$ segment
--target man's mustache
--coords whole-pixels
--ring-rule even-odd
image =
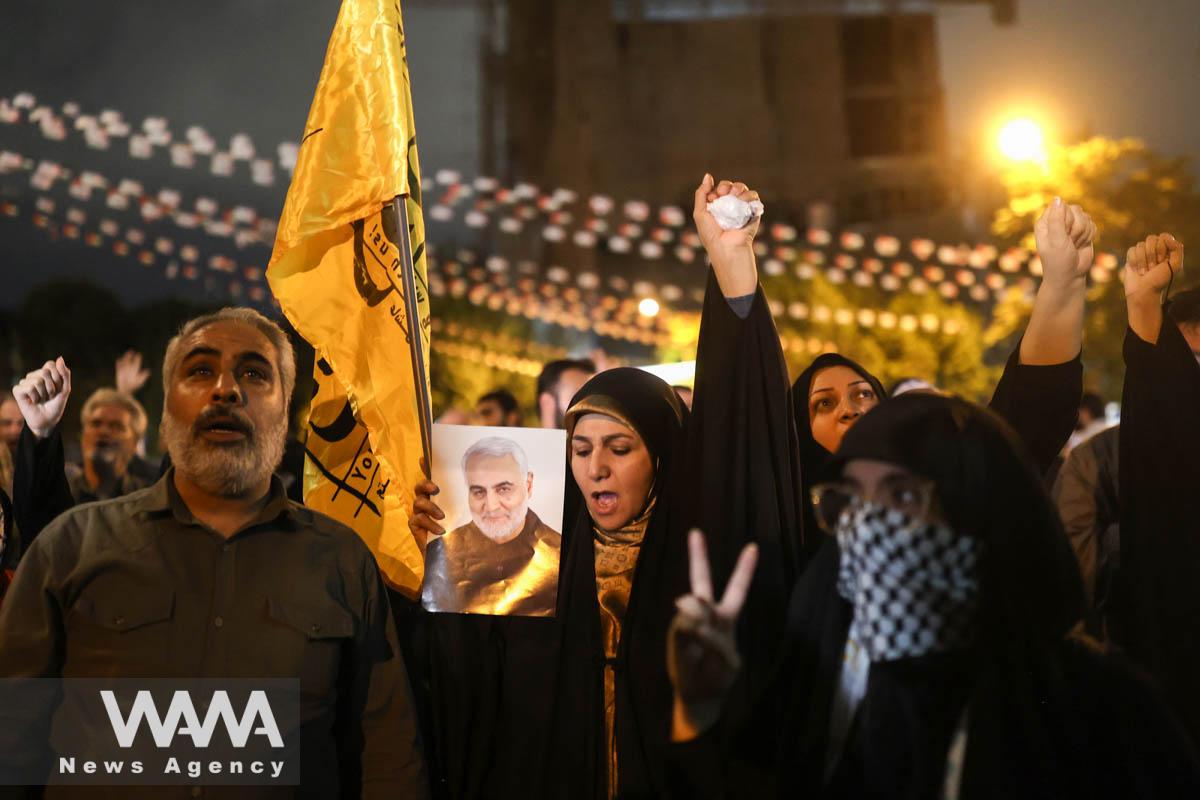
[[[121,458],[123,454],[121,448],[114,442],[98,441],[87,456],[93,464],[112,466]]]
[[[203,431],[216,428],[223,428],[237,431],[245,435],[249,438],[254,438],[255,428],[254,424],[247,415],[232,406],[214,405],[206,408],[199,414],[193,423],[192,430],[194,436],[199,436]]]

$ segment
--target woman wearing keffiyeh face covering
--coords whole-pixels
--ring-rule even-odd
[[[1032,456],[1040,475],[1049,467],[1073,428],[1083,379],[1080,357],[1086,275],[1091,265],[1095,227],[1079,207],[1054,202],[1038,221],[1035,232],[1044,276],[1025,335],[1008,360],[989,406],[1012,426]],[[817,733],[808,755],[825,764],[859,721],[859,705],[870,671],[869,646],[878,644],[872,624],[850,627],[842,595],[853,596],[847,589],[847,571],[834,538],[811,535],[820,528],[812,504],[806,501],[803,510],[808,565],[793,594],[792,605],[801,607],[802,628],[810,633],[832,625],[837,634],[827,640],[813,635],[812,646],[823,648],[820,680],[832,688],[821,709],[828,725]],[[887,400],[879,381],[858,364],[836,353],[819,356],[798,378],[793,387],[804,497],[810,499],[815,485],[826,478],[828,466],[845,437],[859,423],[896,400]],[[859,554],[859,561],[889,562],[895,582],[905,584],[916,580],[905,572],[912,565],[897,554],[878,546]],[[968,607],[972,588],[965,586],[955,589]],[[875,597],[885,609],[891,598],[879,593]],[[953,631],[938,631],[937,637],[953,638]],[[959,554],[965,559],[978,556],[973,550]],[[939,576],[943,582],[956,573]]]
[[[1080,353],[1085,277],[1091,264],[1094,226],[1078,207],[1055,203],[1046,210],[1035,231],[1045,274],[1025,336],[1010,357],[990,405],[1019,435],[1040,473],[1046,471],[1073,428],[1082,384]],[[800,629],[806,631],[812,647],[821,649],[821,681],[832,689],[821,701],[826,726],[810,732],[810,756],[825,765],[859,721],[859,705],[870,671],[869,649],[880,643],[870,616],[862,626],[850,627],[845,597],[854,598],[848,587],[848,560],[841,559],[835,538],[810,535],[805,542],[812,557],[791,601],[800,611]],[[845,436],[873,414],[904,398],[885,400],[881,384],[861,366],[835,353],[819,356],[796,380],[793,389],[805,498],[811,498],[814,485],[827,478],[827,470]],[[920,583],[906,572],[913,564],[876,542],[872,549],[857,552],[856,563],[889,564],[894,583]],[[813,504],[804,504],[805,531],[819,530]],[[968,610],[972,589],[968,584],[954,589]],[[945,531],[937,528],[922,543],[933,548]],[[881,592],[871,596],[885,609],[893,598]],[[953,639],[954,631],[925,631],[924,635]],[[959,573],[946,572],[931,587],[944,585]],[[979,557],[975,550],[958,554],[963,560]],[[864,519],[878,530],[886,519]],[[822,638],[814,632],[828,630],[837,632],[830,638]],[[956,614],[941,622],[952,624],[963,615]],[[858,548],[864,547],[868,537],[860,538]],[[880,626],[892,621],[881,617]]]
[[[825,586],[799,586],[790,611],[784,654],[775,684],[751,716],[716,723],[722,690],[737,660],[727,637],[738,612],[736,604],[713,602],[707,582],[682,601],[669,648],[676,687],[676,730],[680,776],[703,796],[944,798],[1200,797],[1200,766],[1180,727],[1142,679],[1091,644],[1068,635],[1086,602],[1073,553],[1035,471],[1011,429],[991,413],[959,399],[916,394],[884,403],[852,428],[829,465],[828,482],[816,487],[818,517],[838,545],[838,565]],[[854,629],[868,663],[867,678],[847,709],[838,707],[850,630]],[[729,591],[742,592],[748,576],[734,575]],[[693,562],[704,563],[699,537],[692,545]]]
[[[426,684],[432,708],[431,759],[437,795],[455,798],[661,798],[668,793],[666,769],[672,694],[662,656],[676,597],[687,589],[686,530],[702,522],[711,539],[714,573],[728,576],[742,547],[752,541],[764,555],[745,606],[752,617],[738,637],[748,662],[733,705],[764,685],[777,652],[789,591],[800,570],[800,497],[789,383],[778,336],[758,280],[752,244],[758,223],[723,231],[705,208],[718,197],[758,198],[747,186],[705,177],[695,194],[697,227],[712,261],[698,347],[694,410],[689,415],[667,383],[636,369],[614,369],[597,374],[574,396],[566,415],[569,475],[557,607],[554,619],[442,614],[426,614],[424,652],[412,660],[417,685]],[[421,484],[411,525],[425,533],[441,534],[432,484]]]

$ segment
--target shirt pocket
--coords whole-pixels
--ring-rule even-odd
[[[286,597],[273,596],[268,598],[267,614],[278,645],[275,651],[277,675],[284,678],[299,678],[303,694],[330,692],[336,688],[338,675],[343,654],[350,645],[355,633],[354,619],[350,613],[331,599],[326,604]]]
[[[163,669],[165,657],[171,648],[170,623],[174,615],[175,597],[173,590],[166,587],[123,585],[116,591],[106,591],[102,586],[86,592],[77,599],[67,616],[66,622],[68,633],[64,669],[65,674],[130,677],[139,676],[156,676]]]

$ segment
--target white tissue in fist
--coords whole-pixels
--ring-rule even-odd
[[[743,228],[753,219],[761,216],[765,210],[761,201],[755,200],[748,202],[740,199],[731,194],[727,194],[709,203],[706,208],[714,217],[720,227],[725,230],[730,230]]]

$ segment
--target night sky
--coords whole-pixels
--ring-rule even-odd
[[[1200,162],[1200,0],[1019,0],[1017,25],[997,28],[985,6],[945,7],[940,16],[941,62],[947,97],[952,141],[965,143],[994,123],[1009,108],[1028,107],[1040,112],[1069,139],[1079,133],[1140,137],[1167,154],[1186,154]]]
[[[0,37],[0,96],[27,90],[54,108],[72,99],[91,114],[105,107],[119,108],[136,128],[145,115],[164,115],[178,134],[194,123],[204,126],[223,147],[235,132],[249,133],[262,156],[272,157],[279,141],[298,141],[338,5],[337,0],[210,0],[204,3],[163,3],[158,0],[128,0],[64,5],[9,0]],[[1141,136],[1164,152],[1200,156],[1200,93],[1194,87],[1200,72],[1200,0],[1021,0],[1015,27],[996,27],[985,6],[946,7],[940,14],[941,56],[952,142],[959,150],[987,132],[1007,111],[1031,110],[1068,137],[1084,133]],[[474,176],[478,162],[480,81],[475,56],[481,34],[478,17],[467,3],[405,5],[421,158],[426,175],[446,166]],[[102,279],[132,301],[179,292],[181,286],[132,263],[75,245],[49,245],[41,232],[0,220],[0,269],[6,277],[0,307],[16,306],[29,287],[52,275],[88,275]],[[116,175],[126,171],[151,186],[176,185],[186,193],[202,191],[225,203],[243,202],[276,217],[286,189],[284,180],[269,188],[158,164],[131,161],[121,147],[106,153],[50,142],[0,125],[0,147]],[[23,189],[9,176],[0,178],[10,195]]]
[[[18,0],[9,4],[11,26],[0,26],[0,96],[11,97],[22,90],[32,92],[40,102],[58,109],[65,101],[75,101],[90,115],[110,107],[121,111],[136,130],[145,116],[165,116],[178,138],[192,125],[203,126],[224,150],[235,132],[249,133],[260,157],[275,158],[278,143],[299,141],[339,5],[339,1],[223,0],[201,3],[164,3],[154,0],[72,4],[73,14],[64,16],[60,5]],[[479,37],[473,10],[459,6],[408,8],[405,13],[422,163],[428,173],[447,165],[470,177],[476,173],[478,75],[473,59]],[[133,303],[177,293],[222,302],[222,291],[205,292],[203,284],[167,280],[158,272],[77,243],[52,244],[26,221],[0,220],[0,269],[5,277],[0,308],[17,306],[28,289],[52,277],[87,277],[105,284]],[[277,219],[286,191],[286,173],[279,169],[274,187],[258,187],[245,178],[213,177],[206,169],[180,170],[161,157],[152,162],[132,160],[123,139],[106,151],[91,150],[75,142],[48,142],[26,126],[0,126],[0,149],[53,160],[75,170],[95,169],[110,177],[129,177],[142,181],[147,188],[175,187],[188,199],[200,193],[217,199],[223,207],[241,202]],[[0,176],[8,197],[28,192],[28,177]],[[248,260],[265,265],[270,248],[258,248]]]

